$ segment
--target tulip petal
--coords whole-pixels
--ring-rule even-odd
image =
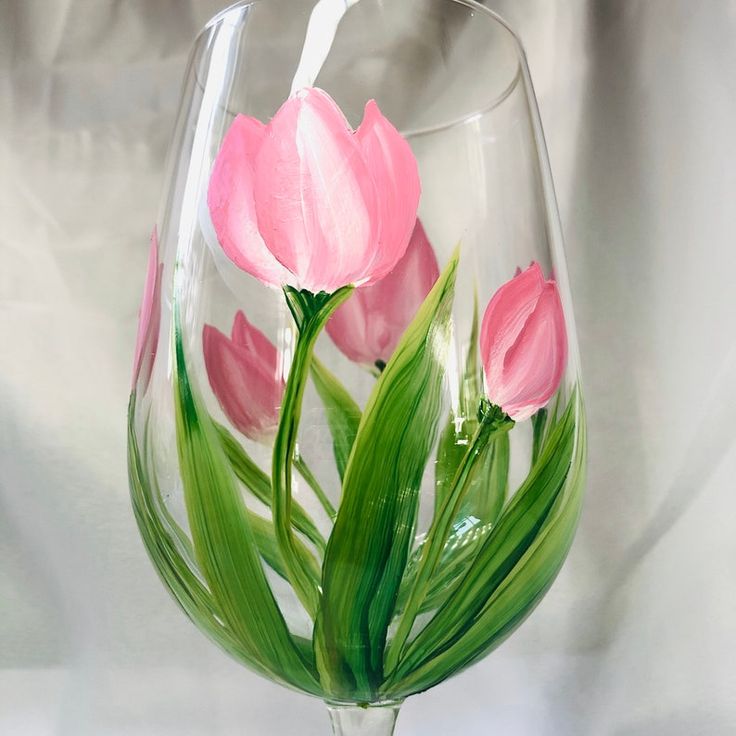
[[[507,413],[518,421],[528,418],[547,403],[558,386],[565,368],[567,356],[567,345],[562,308],[558,291],[553,283],[547,283],[534,308],[517,339],[504,356],[503,369],[505,397],[501,405]]]
[[[231,333],[233,343],[245,349],[253,356],[257,356],[265,369],[276,376],[278,371],[278,355],[275,345],[258,329],[249,322],[242,310],[238,310],[235,316]]]
[[[538,263],[534,262],[525,270],[506,283],[495,293],[486,310],[481,328],[480,342],[488,397],[517,421],[526,419],[547,403],[559,385],[567,361],[567,341],[563,310],[555,280],[546,281]]]
[[[225,253],[237,266],[267,284],[279,285],[290,282],[290,275],[267,248],[259,231],[253,194],[255,156],[264,138],[265,126],[257,119],[243,115],[237,115],[224,138],[214,164],[209,184],[207,200],[212,221],[219,241]]]
[[[351,361],[366,365],[374,365],[377,361],[388,362],[400,339],[439,276],[439,268],[434,251],[420,222],[416,220],[414,231],[405,253],[389,274],[376,283],[356,289],[352,296],[338,308],[327,325],[327,332],[338,347]]]
[[[481,327],[480,339],[481,351],[484,358],[496,364],[513,344],[535,306],[536,302],[544,287],[544,276],[540,266],[535,262],[528,268],[500,287],[493,296],[487,307]]]
[[[255,197],[258,226],[269,249],[280,262],[295,275],[298,287],[315,292],[333,292],[339,287],[364,281],[374,255],[379,225],[375,187],[347,121],[333,100],[323,91],[313,88],[302,91],[285,102],[268,125],[263,143],[256,158]]]
[[[223,411],[236,428],[251,439],[259,441],[272,435],[278,424],[278,413],[284,386],[276,372],[276,349],[263,334],[247,322],[243,315],[240,326],[234,326],[233,331],[238,333],[238,343],[210,325],[205,325],[203,332],[203,350],[206,369],[211,387]],[[271,348],[263,352],[252,351],[251,346],[260,344],[265,340]],[[243,334],[244,329],[248,331],[248,335]]]
[[[409,144],[381,112],[375,100],[370,100],[365,107],[363,120],[355,134],[376,187],[379,214],[381,219],[381,232],[376,255],[371,271],[370,282],[375,282],[390,272],[405,252],[414,228],[421,189],[417,163]]]
[[[153,366],[158,340],[160,325],[160,281],[163,266],[159,265],[158,246],[158,235],[155,225],[151,234],[146,278],[142,300],[139,312],[139,317],[134,360],[133,382],[137,380],[142,367],[146,345],[150,343],[150,350],[151,354],[144,380],[144,386],[148,384]]]

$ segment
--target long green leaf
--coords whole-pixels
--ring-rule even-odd
[[[271,488],[269,479],[224,426],[213,422],[234,472],[236,476],[260,501],[270,508],[271,504]],[[248,509],[248,517],[256,545],[264,561],[282,578],[286,578],[286,573],[276,537],[272,521]],[[301,508],[297,507],[299,513],[294,515],[295,527],[304,533],[320,551],[324,552],[325,542],[307,514]],[[308,561],[313,579],[319,583],[321,572],[318,564],[311,553],[300,540],[296,540],[301,554]]]
[[[541,408],[532,416],[531,420],[533,431],[533,438],[531,464],[533,465],[537,460],[541,451],[545,433],[545,428],[547,421],[548,412],[546,408]]]
[[[319,502],[327,516],[333,521],[337,513],[328,496],[320,484],[318,480],[307,464],[303,457],[297,455],[294,459],[293,464],[296,469],[310,488]]]
[[[225,623],[263,668],[307,692],[319,693],[318,680],[290,633],[265,576],[246,508],[237,486],[214,425],[199,403],[188,377],[178,316],[175,308],[175,387],[174,396],[179,462],[189,522],[196,556],[207,583]]]
[[[144,545],[160,577],[186,615],[221,647],[240,662],[264,675],[269,674],[247,649],[241,645],[222,621],[212,597],[180,550],[180,545],[176,534],[167,528],[161,519],[152,493],[154,484],[148,476],[134,428],[136,394],[132,393],[128,415],[128,468],[132,503],[135,516]]]
[[[532,611],[549,589],[562,566],[573,539],[579,515],[585,478],[585,439],[582,433],[574,464],[561,498],[557,500],[552,513],[523,557],[488,600],[481,613],[461,638],[446,649],[409,674],[393,688],[391,697],[399,697],[399,693],[409,694],[428,689],[481,659],[503,642]]]
[[[486,505],[483,507],[481,520],[488,524],[494,525],[500,517],[508,496],[508,482],[510,462],[510,441],[508,433],[502,433],[493,438],[486,451],[487,455],[479,473],[487,473],[485,483],[480,483],[475,476],[473,482],[480,484],[473,491],[477,496],[483,492],[487,493]]]
[[[453,589],[462,579],[464,569],[470,565],[492,528],[492,524],[481,525],[467,521],[457,525],[448,539],[437,571],[431,582],[427,595],[419,610],[420,614],[435,609],[451,594]],[[404,610],[411,590],[416,579],[418,563],[426,541],[426,537],[411,555],[400,589],[397,601],[395,615],[399,616]]]
[[[457,470],[451,486],[441,507],[436,513],[429,528],[417,567],[417,573],[393,639],[387,649],[385,668],[387,672],[393,671],[413,627],[417,615],[423,605],[444,554],[448,540],[453,535],[453,522],[458,516],[465,497],[476,478],[476,466],[483,460],[491,439],[502,433],[507,433],[513,426],[513,421],[503,411],[486,400],[478,427]]]
[[[314,384],[323,403],[328,424],[333,440],[333,449],[339,476],[343,478],[361,418],[361,410],[345,388],[323,363],[313,356],[311,370]]]
[[[484,514],[485,522],[473,513],[470,507],[463,505],[462,510],[455,522],[453,533],[449,537],[426,597],[419,609],[419,614],[435,609],[453,592],[454,588],[461,580],[465,569],[470,565],[485,539],[501,514],[507,494],[509,465],[510,445],[508,433],[501,433],[492,439],[484,450],[484,459],[473,473],[479,484],[473,491],[476,495],[472,502],[478,510],[479,493],[484,492],[489,502]],[[427,540],[425,539],[412,554],[400,590],[397,605],[397,615],[403,612],[410,593],[415,583],[418,563]]]
[[[383,676],[383,649],[415,528],[420,483],[434,441],[439,415],[458,257],[456,253],[415,317],[376,384],[361,421],[345,474],[342,500],[323,564],[323,595],[315,629],[315,647],[322,684],[331,697],[373,701]]]
[[[383,696],[397,697],[428,688],[466,666],[494,646],[525,617],[551,584],[567,553],[579,511],[583,484],[585,453],[585,433],[582,406],[576,388],[564,414],[560,419],[529,476],[489,535],[464,578],[434,617],[412,642],[398,667],[384,687]]]
[[[273,497],[270,479],[250,457],[241,445],[223,425],[215,424],[220,440],[233,470],[238,479],[249,489],[258,500],[269,508],[272,507]],[[320,552],[324,552],[326,542],[309,515],[296,501],[292,501],[291,520],[294,528],[311,541]]]
[[[214,599],[200,578],[191,542],[183,530],[168,512],[161,496],[152,463],[146,422],[142,450],[134,428],[136,398],[135,393],[131,397],[128,420],[128,465],[132,504],[142,539],[151,560],[162,581],[189,619],[213,641],[237,661],[264,676],[274,678],[286,685],[295,685],[286,678],[265,669],[248,649],[226,625]],[[307,661],[313,658],[311,641],[293,635],[294,643]]]
[[[465,365],[459,387],[458,415],[452,412],[439,440],[435,468],[435,514],[439,513],[451,488],[456,471],[463,459],[467,448],[478,428],[478,409],[484,396],[479,351],[477,294],[474,300],[474,313]],[[464,501],[457,518],[457,523],[477,520],[484,524],[495,522],[506,500],[509,457],[509,445],[508,436],[504,435],[496,438],[483,448],[483,455],[474,466],[472,475],[469,479]]]
[[[283,560],[274,529],[272,521],[261,516],[249,510],[248,515],[249,523],[253,532],[255,544],[264,561],[282,578],[288,579]],[[295,543],[299,554],[305,559],[309,573],[315,584],[319,584],[321,576],[320,566],[313,556],[300,540],[296,539]]]

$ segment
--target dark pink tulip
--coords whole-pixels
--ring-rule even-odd
[[[541,267],[534,261],[529,267],[499,288],[488,304],[481,327],[480,342],[486,382],[486,391],[490,401],[503,409],[513,419],[518,421],[528,418],[547,403],[559,386],[567,361],[567,338],[563,311],[556,283],[553,279],[545,280]]]
[[[334,343],[349,359],[360,364],[373,365],[377,362],[387,363],[401,337],[439,276],[439,269],[433,249],[420,222],[416,220],[415,227],[405,254],[388,275],[374,284],[359,288],[340,306],[327,324],[327,331]]]
[[[230,338],[210,325],[205,325],[203,332],[203,349],[206,368],[211,387],[223,410],[233,425],[246,436],[256,441],[266,440],[274,434],[278,425],[279,409],[284,387],[279,371],[277,349],[262,332],[249,323],[242,311],[238,311],[235,316]]]
[[[223,250],[236,265],[269,285],[287,284],[314,292],[332,292],[343,286],[373,283],[391,271],[405,252],[416,215],[420,192],[417,165],[408,143],[383,116],[374,101],[368,102],[360,128],[354,133],[336,103],[322,90],[308,87],[287,100],[267,125],[244,115],[237,116],[224,139],[213,168],[208,191],[208,205],[214,227]]]
[[[144,391],[148,384],[152,371],[157,347],[160,325],[160,286],[162,267],[158,261],[158,240],[157,231],[155,226],[151,235],[148,264],[143,296],[139,312],[139,318],[134,361],[133,380],[134,385],[142,372]]]

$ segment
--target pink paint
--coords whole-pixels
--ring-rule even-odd
[[[367,104],[363,121],[354,134],[339,108],[326,92],[310,87],[289,98],[266,126],[255,119],[239,114],[226,135],[214,165],[208,191],[208,204],[215,230],[224,251],[237,266],[269,285],[289,284],[313,292],[332,292],[347,284],[360,285],[375,282],[390,272],[405,252],[415,220],[420,191],[418,169],[410,147],[372,101]]]
[[[274,257],[265,244],[258,229],[253,188],[256,154],[263,140],[266,127],[255,118],[238,115],[226,134],[212,170],[208,192],[208,204],[212,220],[220,243],[227,256],[241,269],[270,284],[291,283],[293,277]]]
[[[149,384],[157,348],[160,326],[160,283],[163,266],[158,263],[158,239],[157,230],[155,225],[151,235],[146,278],[142,300],[140,308],[134,360],[133,385],[141,378],[144,392]]]
[[[229,337],[210,325],[205,325],[203,332],[203,350],[206,369],[211,387],[223,411],[235,427],[246,436],[256,441],[266,441],[275,434],[278,424],[279,411],[284,385],[279,373],[277,349],[261,331],[249,323],[242,311],[237,311]]]
[[[420,222],[416,220],[412,236],[404,255],[389,274],[374,284],[356,289],[349,299],[339,307],[327,325],[327,331],[334,343],[353,362],[373,366],[377,361],[388,362],[404,332],[439,276],[439,269],[434,251]]]
[[[414,230],[420,194],[420,185],[416,161],[408,143],[382,114],[376,102],[372,100],[366,104],[363,119],[355,134],[357,140],[376,188],[378,215],[381,225],[381,232],[369,282],[376,282],[394,270],[398,260],[397,251],[401,257]]]
[[[488,304],[481,327],[480,342],[486,382],[486,390],[489,400],[500,407],[516,421],[528,418],[547,403],[559,386],[567,361],[567,338],[563,311],[556,283],[553,279],[545,280],[541,267],[534,261],[529,267],[499,288]]]

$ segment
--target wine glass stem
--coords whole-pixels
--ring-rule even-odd
[[[340,706],[327,704],[333,729],[334,736],[393,736],[395,725],[399,710],[400,704],[389,704],[363,707],[359,706]]]

